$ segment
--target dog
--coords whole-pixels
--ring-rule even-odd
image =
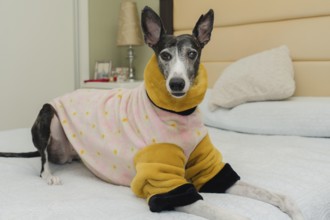
[[[207,87],[206,71],[200,63],[202,49],[210,41],[213,28],[214,14],[212,9],[199,18],[192,33],[178,36],[167,35],[160,18],[149,6],[142,10],[141,22],[145,43],[154,50],[154,55],[146,66],[144,84],[133,90],[120,89],[103,91],[80,90],[55,99],[43,106],[31,130],[33,142],[38,151],[27,153],[1,153],[0,156],[13,157],[28,157],[41,156],[41,177],[51,185],[61,184],[61,180],[52,174],[49,167],[49,162],[62,164],[81,159],[92,172],[103,180],[114,184],[130,186],[136,195],[147,199],[150,211],[176,210],[214,220],[243,220],[247,218],[210,204],[203,200],[199,192],[228,193],[255,199],[274,205],[295,220],[302,220],[303,216],[296,205],[287,198],[241,181],[239,177],[229,164],[223,163],[221,154],[213,146],[202,122],[200,113],[197,107],[203,98]]]

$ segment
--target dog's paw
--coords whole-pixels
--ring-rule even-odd
[[[61,185],[62,183],[59,177],[48,174],[44,174],[40,176],[43,178],[42,179],[46,180],[47,184],[50,185]]]
[[[59,177],[55,176],[51,176],[47,178],[47,183],[50,185],[61,185],[62,183]]]
[[[279,194],[278,195],[282,201],[283,202],[279,203],[279,209],[286,213],[290,216],[292,220],[304,220],[304,218],[300,210],[296,204],[289,198],[283,195]]]

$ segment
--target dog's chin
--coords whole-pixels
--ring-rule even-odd
[[[170,93],[172,97],[177,98],[179,99],[184,97],[186,94],[185,92],[174,92],[176,93],[172,92]]]

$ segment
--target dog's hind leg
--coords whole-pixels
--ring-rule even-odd
[[[242,196],[262,201],[273,205],[277,207],[282,211],[287,214],[294,220],[303,220],[304,218],[300,210],[295,203],[288,198],[286,196],[274,193],[269,191],[249,184],[241,181],[238,181],[231,187],[225,192],[227,193]]]
[[[44,179],[46,180],[49,185],[58,185],[62,184],[60,178],[56,176],[53,175],[50,170],[49,165],[48,154],[45,150],[44,160],[42,160],[42,168],[40,176]]]
[[[55,115],[55,111],[51,105],[47,104],[45,104],[40,111],[36,120],[31,130],[33,143],[38,150],[41,156],[41,171],[40,176],[47,181],[48,184],[52,185],[56,185],[61,184],[61,182],[59,178],[55,176],[52,175],[50,171],[49,164],[47,149],[48,147],[51,143],[51,122]]]

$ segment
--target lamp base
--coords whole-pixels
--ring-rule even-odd
[[[134,53],[133,46],[131,45],[129,45],[128,50],[128,58],[129,64],[128,79],[130,81],[134,81],[135,79],[135,72],[133,67]]]

